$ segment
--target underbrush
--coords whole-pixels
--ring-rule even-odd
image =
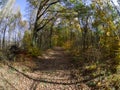
[[[73,61],[70,63],[74,63],[74,68],[75,66],[78,70],[79,69],[78,77],[82,77],[84,78],[83,82],[87,84],[91,89],[96,90],[120,90],[120,70],[119,72],[120,67],[118,64],[116,67],[116,62],[115,58],[109,57],[111,56],[105,54],[98,49],[94,48],[90,48],[84,51],[85,52],[81,51],[77,52],[75,50],[71,50],[71,54],[75,57],[73,57]],[[114,70],[118,70],[117,71],[117,74],[116,71],[114,72],[113,72]]]
[[[29,48],[28,49],[28,53],[32,56],[36,57],[41,55],[41,52],[39,48],[35,47],[31,47]]]

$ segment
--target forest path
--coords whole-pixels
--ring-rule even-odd
[[[78,78],[76,75],[78,71],[78,70],[74,68],[74,65],[70,62],[72,62],[72,58],[69,53],[66,53],[65,50],[59,47],[56,47],[56,48],[48,50],[41,56],[40,56],[37,58],[23,58],[26,60],[23,62],[15,62],[10,64],[4,65],[0,65],[0,74],[1,72],[0,79],[0,90],[88,90],[90,89],[86,85],[82,83],[83,78]]]

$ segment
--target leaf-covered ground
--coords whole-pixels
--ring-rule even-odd
[[[26,57],[25,56],[24,61],[18,61],[6,63],[5,65],[1,64],[0,67],[0,90],[83,90],[84,87],[84,90],[89,90],[88,86],[86,84],[82,83],[83,78],[82,77],[80,78],[77,77],[77,73],[78,71],[71,62],[72,62],[72,60],[71,56],[62,49],[60,48],[55,48],[52,50],[47,50],[43,55],[36,58]]]
[[[24,56],[24,58],[23,59],[22,55],[17,56],[17,59],[19,60],[8,62],[2,63],[0,65],[0,90],[109,90],[107,89],[112,90],[117,87],[113,87],[111,86],[115,86],[114,83],[110,83],[116,80],[117,81],[116,77],[115,75],[109,76],[109,78],[107,78],[104,74],[104,70],[100,70],[100,66],[96,66],[96,64],[94,63],[89,62],[85,63],[84,60],[78,61],[71,55],[64,50],[64,49],[58,47],[53,49],[48,50],[41,55],[43,56],[34,57]],[[118,84],[119,86],[118,81],[116,84],[119,88]],[[23,60],[21,60],[21,56]],[[107,81],[110,80],[109,82]]]

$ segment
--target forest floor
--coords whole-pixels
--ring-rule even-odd
[[[80,67],[78,69],[77,64],[74,63],[74,60],[72,56],[63,49],[59,47],[55,47],[57,48],[47,50],[42,56],[34,57],[27,57],[27,56],[23,58],[24,60],[13,61],[6,63],[3,66],[3,63],[0,64],[0,90],[99,90],[97,89],[93,89],[92,87],[88,87],[88,82],[94,80],[100,76],[100,74],[95,75],[91,75],[91,71],[86,71],[85,67],[82,61],[78,63]],[[17,57],[20,59],[22,56]],[[92,72],[95,72],[93,69]],[[93,82],[92,84],[94,85]]]
[[[84,90],[89,90],[88,86],[81,81],[83,81],[83,77],[79,78],[77,76],[78,69],[76,69],[72,63],[72,59],[68,52],[67,54],[62,48],[56,47],[58,48],[50,49],[52,50],[47,50],[43,55],[36,58],[26,57],[25,56],[24,61],[19,61],[9,62],[9,64],[5,64],[4,66],[1,62],[0,69],[0,90]]]

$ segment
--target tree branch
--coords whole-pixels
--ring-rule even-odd
[[[59,1],[54,1],[56,2],[53,2],[49,4],[48,5],[42,13],[43,14],[38,15],[38,19],[40,19],[41,16],[44,15],[44,14],[48,9],[51,5],[55,4]]]

